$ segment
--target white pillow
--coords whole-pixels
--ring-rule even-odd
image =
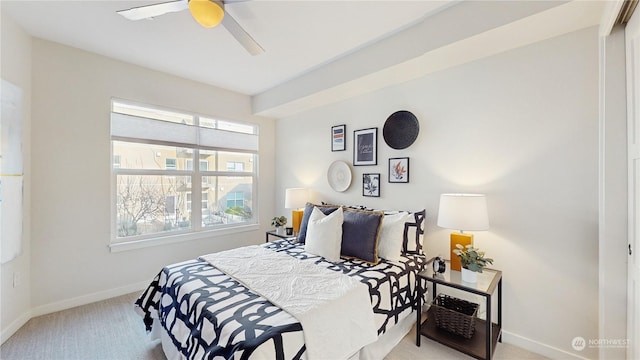
[[[327,216],[315,206],[309,218],[305,243],[305,251],[312,254],[321,256],[330,261],[335,262],[340,260],[340,254],[342,238],[343,211],[341,207]]]
[[[404,227],[406,221],[410,220],[410,214],[406,212],[399,212],[401,213],[390,215],[385,215],[382,221],[382,225],[378,247],[378,253],[379,257],[389,260],[396,261],[400,260],[400,256],[402,251]]]

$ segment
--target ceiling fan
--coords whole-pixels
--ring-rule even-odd
[[[216,26],[221,23],[242,46],[252,55],[258,55],[266,52],[233,18],[230,14],[224,11],[225,4],[240,1],[226,0],[177,0],[167,2],[137,7],[118,11],[116,12],[129,20],[151,19],[158,16],[173,12],[177,12],[189,9],[190,13],[198,23],[204,27],[211,28]]]

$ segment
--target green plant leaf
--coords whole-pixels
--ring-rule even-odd
[[[463,266],[471,271],[479,272],[481,273],[483,268],[488,264],[492,264],[494,260],[490,258],[485,258],[485,252],[480,250],[473,247],[473,245],[468,245],[464,247],[460,244],[456,244],[456,249],[453,250],[454,254],[458,255],[460,257],[461,263]]]
[[[467,269],[474,272],[481,272],[481,268],[478,264],[474,263],[471,263],[467,265]]]

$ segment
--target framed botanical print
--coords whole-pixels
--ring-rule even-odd
[[[402,158],[389,158],[389,166],[388,181],[391,183],[409,183],[409,157],[404,157]]]
[[[346,129],[346,125],[339,125],[331,127],[331,151],[342,151],[346,150],[346,135],[345,133]]]
[[[354,131],[354,159],[353,166],[377,165],[377,134],[378,128],[369,128],[367,129],[362,129]]]
[[[368,174],[363,174],[363,196],[374,197],[380,197],[380,173],[370,173]]]

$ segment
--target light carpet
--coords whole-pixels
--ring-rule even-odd
[[[122,296],[31,319],[0,347],[0,359],[12,360],[46,359],[51,360],[108,360],[166,360],[159,341],[149,341],[142,320],[134,311],[133,304],[139,293],[133,293]],[[423,337],[419,348],[415,346],[415,328],[387,356],[385,360],[443,359],[471,359],[470,357]],[[508,344],[500,343],[496,348],[494,359],[546,359],[541,356]]]

